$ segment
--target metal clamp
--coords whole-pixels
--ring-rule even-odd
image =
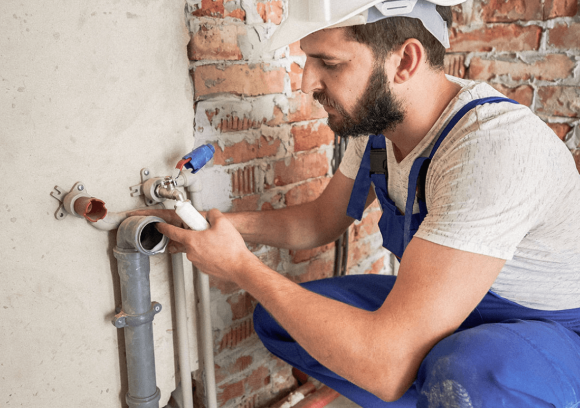
[[[72,214],[78,217],[83,217],[75,213],[74,208],[74,203],[78,198],[83,197],[87,197],[89,196],[83,183],[79,181],[80,182],[75,183],[67,194],[64,189],[56,185],[50,195],[62,203],[57,210],[54,217],[58,220],[64,219],[68,214]]]
[[[144,195],[145,202],[147,206],[154,205],[165,200],[164,198],[160,198],[155,195],[155,190],[157,186],[162,182],[162,179],[158,177],[152,178],[150,170],[147,168],[143,168],[140,173],[141,179],[141,184],[135,185],[129,188],[131,192],[131,197],[135,197],[139,196]]]
[[[118,328],[123,328],[127,326],[135,327],[152,322],[154,320],[154,316],[160,312],[162,308],[161,304],[157,302],[152,302],[151,307],[148,311],[142,314],[138,315],[128,315],[122,310],[117,314],[116,314],[112,320],[113,325]]]

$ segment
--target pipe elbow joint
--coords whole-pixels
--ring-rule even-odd
[[[159,217],[149,216],[132,216],[125,219],[120,225],[117,232],[117,248],[127,250],[139,252],[145,255],[149,256],[164,252],[169,241],[170,240],[156,229],[156,224],[166,222]]]

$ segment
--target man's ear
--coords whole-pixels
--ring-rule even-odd
[[[426,60],[426,52],[421,42],[416,39],[412,38],[407,40],[400,46],[398,50],[392,51],[391,56],[392,60],[391,63],[395,63],[395,68],[393,82],[399,84],[401,84],[411,79],[427,61]]]

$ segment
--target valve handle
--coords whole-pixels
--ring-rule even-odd
[[[177,170],[181,171],[185,165],[191,161],[191,158],[187,158],[189,159],[183,159],[179,161],[175,167]]]
[[[211,144],[207,144],[199,147],[195,149],[183,157],[183,160],[178,163],[178,165],[183,162],[184,167],[191,170],[194,174],[198,171],[208,162],[213,158],[215,152],[215,148]]]

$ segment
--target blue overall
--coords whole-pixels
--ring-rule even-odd
[[[490,291],[455,332],[435,345],[420,365],[416,380],[403,397],[395,402],[385,402],[329,370],[314,359],[282,328],[262,306],[258,305],[254,313],[254,328],[268,350],[283,360],[341,393],[362,407],[479,408],[512,407],[516,408],[539,407],[580,408],[580,308],[555,311],[538,310],[524,307],[501,297]],[[443,130],[428,158],[419,158],[414,162],[409,178],[408,198],[403,215],[388,196],[385,173],[371,174],[371,151],[377,149],[384,153],[385,141],[383,136],[370,136],[353,189],[347,212],[350,217],[361,219],[365,202],[372,181],[383,212],[379,225],[383,238],[383,245],[400,258],[427,213],[420,177],[425,174],[430,161],[443,140],[456,123],[471,109],[484,103],[515,102],[504,98],[486,98],[470,102],[461,109]],[[365,310],[373,311],[379,309],[394,285],[396,277],[381,275],[359,275],[333,278],[304,283],[303,287],[311,291]],[[417,189],[420,213],[412,214]],[[384,347],[397,347],[391,343]]]

